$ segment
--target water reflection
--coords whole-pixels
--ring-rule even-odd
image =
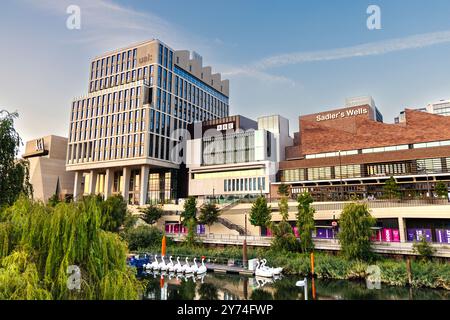
[[[256,277],[250,278],[243,276],[210,273],[199,276],[183,276],[171,274],[143,273],[138,276],[147,284],[143,299],[158,300],[277,300],[304,300],[304,288],[294,286],[297,280],[301,280],[297,277],[283,277],[275,280]],[[337,280],[332,281],[317,279],[308,282],[308,298],[320,300],[450,300],[450,292],[444,290],[422,289],[415,289],[404,287],[396,287],[382,286],[381,290],[368,290],[364,282]]]

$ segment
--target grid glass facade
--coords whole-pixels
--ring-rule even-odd
[[[371,177],[377,177],[415,175],[424,175],[436,173],[450,173],[450,158],[432,158],[428,159],[422,159],[400,162],[354,165],[347,165],[328,167],[300,169],[291,169],[281,170],[280,178],[281,182],[290,182],[309,181],[322,180],[345,179]]]
[[[170,149],[180,141],[180,136],[173,133],[179,129],[186,129],[189,123],[221,118],[229,114],[229,98],[217,90],[219,84],[208,83],[194,76],[192,72],[185,70],[186,66],[179,63],[178,54],[183,55],[183,51],[177,52],[156,40],[94,58],[91,64],[88,95],[74,100],[71,107],[67,163],[68,167],[80,168],[81,180],[86,193],[91,193],[101,190],[107,194],[123,194],[133,204],[143,202],[163,201],[176,198],[177,194],[175,179],[177,174],[171,170],[177,165],[170,160]],[[105,171],[110,168],[115,168],[110,193],[105,184]],[[96,185],[94,191],[83,170],[93,172]],[[155,163],[145,171],[143,165],[150,160]],[[148,181],[148,190],[142,186],[143,181]],[[126,175],[122,172],[127,167],[130,173]],[[148,171],[148,178],[142,175]]]
[[[174,51],[159,43],[158,63],[137,68],[137,49],[130,49],[92,62],[89,95],[74,101],[72,105],[69,139],[68,164],[143,157],[147,157],[170,161],[170,148],[179,141],[172,134],[175,129],[186,129],[188,123],[210,120],[228,116],[229,109],[227,97],[181,68],[174,63]],[[148,145],[145,149],[146,134],[148,137]]]
[[[203,160],[203,165],[216,165],[221,164],[244,163],[255,161],[255,134],[253,130],[248,132],[240,132],[233,134],[227,134],[224,138],[215,136],[213,137],[207,137],[202,140]]]

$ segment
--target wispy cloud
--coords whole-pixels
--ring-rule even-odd
[[[41,0],[37,1],[29,0],[21,0],[29,6],[43,11],[48,14],[55,16],[59,16],[63,19],[68,16],[65,11],[69,5],[78,5],[81,10],[81,30],[73,31],[67,30],[67,36],[61,39],[64,43],[83,44],[93,46],[99,50],[105,50],[118,48],[129,44],[135,42],[157,38],[167,43],[176,49],[187,49],[194,47],[198,50],[208,50],[209,46],[209,41],[183,30],[183,28],[172,23],[149,11],[140,11],[134,8],[119,4],[111,0]],[[61,28],[65,28],[65,24],[61,24]]]
[[[439,32],[422,34],[376,42],[342,48],[321,51],[299,52],[278,55],[262,59],[253,64],[241,66],[237,68],[233,68],[224,73],[226,76],[258,76],[262,72],[271,69],[286,66],[314,62],[328,61],[346,59],[358,57],[373,56],[386,54],[405,50],[422,48],[450,42],[450,31]]]

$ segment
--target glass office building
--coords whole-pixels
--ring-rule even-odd
[[[93,59],[90,71],[88,94],[74,100],[71,107],[68,151],[66,170],[75,172],[74,197],[86,194],[101,194],[107,197],[113,194],[121,194],[132,204],[140,204],[166,202],[174,200],[181,195],[179,179],[179,165],[171,160],[171,150],[180,140],[184,133],[178,129],[187,129],[187,125],[196,121],[203,121],[226,117],[229,112],[229,80],[221,80],[221,75],[211,73],[211,67],[204,67],[200,55],[186,51],[175,51],[158,40],[152,40],[102,55]],[[158,183],[154,182],[158,176]]]

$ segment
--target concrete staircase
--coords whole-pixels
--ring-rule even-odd
[[[239,234],[240,236],[245,235],[245,229],[241,226],[236,224],[225,218],[221,217],[219,217],[218,220],[218,222],[228,228],[228,229],[237,231]]]

